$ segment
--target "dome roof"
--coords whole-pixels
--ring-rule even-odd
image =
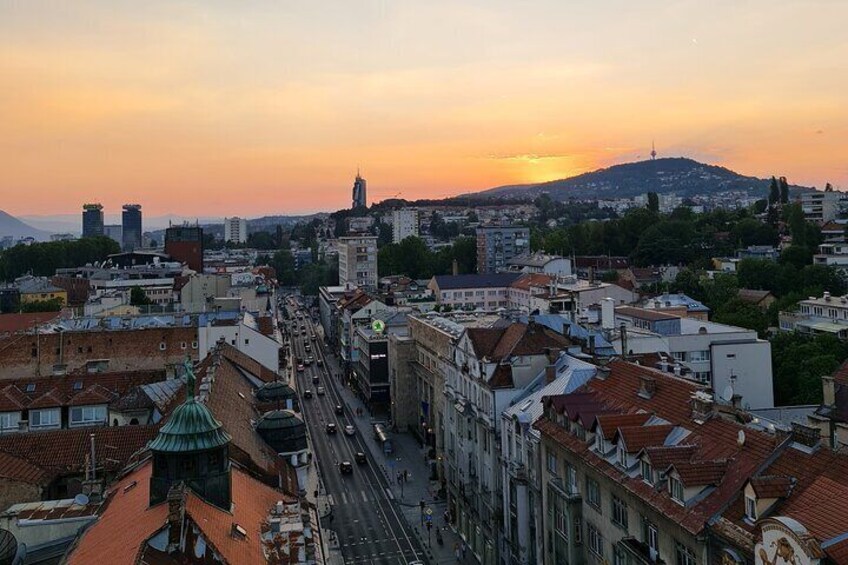
[[[216,420],[207,406],[197,402],[194,396],[194,374],[187,366],[187,381],[186,400],[174,410],[169,419],[149,445],[150,450],[157,452],[180,453],[203,451],[218,448],[223,446],[230,442],[231,438],[223,429],[221,423]]]
[[[273,410],[264,414],[257,424],[256,430],[263,439],[278,453],[291,453],[307,449],[306,427],[304,422],[290,411],[286,410]]]
[[[264,384],[257,390],[256,395],[257,399],[261,402],[267,402],[284,401],[290,399],[296,399],[297,395],[293,388],[286,383],[281,381],[272,381]]]

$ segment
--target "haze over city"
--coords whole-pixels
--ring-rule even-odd
[[[297,213],[348,207],[350,187],[358,165],[369,180],[369,199],[442,197],[504,184],[550,181],[612,164],[648,158],[653,138],[661,156],[682,155],[759,177],[785,174],[796,185],[848,187],[848,109],[848,44],[844,32],[848,4],[836,1],[674,2],[484,2],[201,2],[6,2],[0,8],[0,172],[3,209],[14,214],[77,214],[82,201],[100,201],[111,211],[130,201],[143,202],[147,214],[179,213],[188,207],[197,215]]]

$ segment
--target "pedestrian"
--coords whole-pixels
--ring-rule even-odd
[[[461,551],[462,559],[464,560],[466,556],[467,545],[466,544],[464,540],[461,545]]]
[[[454,543],[454,552],[456,559],[457,562],[460,562],[462,558],[462,554],[461,554],[459,545],[458,543]]]

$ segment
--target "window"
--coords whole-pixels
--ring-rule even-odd
[[[597,452],[602,453],[603,453],[603,446],[604,440],[602,435],[599,430],[596,435],[595,438],[595,448]]]
[[[580,516],[575,516],[573,520],[573,533],[574,541],[575,545],[582,545],[582,522]]]
[[[192,341],[192,349],[197,349],[198,347],[198,342],[196,341]]]
[[[658,537],[658,530],[657,526],[646,519],[644,519],[644,543],[650,548],[653,557],[657,555],[659,546]]]
[[[28,383],[26,386],[25,390],[28,394],[29,393],[35,392],[36,388],[36,384],[34,383]]]
[[[594,507],[600,511],[601,501],[600,487],[597,481],[591,478],[587,477],[586,484],[587,482],[587,502]]]
[[[72,407],[70,410],[70,426],[76,426],[95,425],[102,424],[106,419],[106,406],[84,406],[82,407]]]
[[[673,477],[669,477],[669,491],[672,498],[676,501],[681,503],[685,503],[684,493],[684,489],[681,481],[677,478]]]
[[[757,511],[756,499],[752,497],[746,496],[745,501],[746,517],[752,521],[756,521],[758,516]]]
[[[60,427],[60,410],[57,408],[52,409],[30,410],[29,415],[29,424],[30,428],[56,428]]]
[[[593,524],[589,523],[587,526],[588,536],[588,542],[590,551],[599,557],[603,557],[603,545],[604,541],[598,529]]]
[[[547,456],[547,468],[550,473],[556,475],[557,471],[557,461],[555,453],[548,449]]]
[[[618,463],[621,467],[626,468],[628,467],[627,462],[627,454],[625,449],[623,445],[618,445]]]
[[[689,361],[694,362],[705,362],[710,360],[710,350],[701,350],[699,351],[693,351],[689,353]]]
[[[4,413],[0,413],[0,432],[12,431],[18,429],[18,424],[20,420],[20,412],[6,412]]]
[[[566,470],[567,489],[570,494],[578,494],[579,488],[578,490],[577,472],[575,467],[571,465],[567,465]]]
[[[645,460],[641,460],[641,476],[644,481],[650,483],[648,484],[653,484],[652,467],[650,463]]]
[[[180,345],[181,349],[183,350],[187,349],[187,345],[185,341],[182,341]]]
[[[626,502],[616,496],[613,495],[612,500],[612,522],[626,531],[628,527],[628,507]]]
[[[678,542],[676,545],[676,565],[697,565],[697,560],[693,551],[687,547],[682,544]]]
[[[74,391],[78,391],[82,390],[83,386],[83,383],[80,381],[76,381],[73,385],[73,389]]]

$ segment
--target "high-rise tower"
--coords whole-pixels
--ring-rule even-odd
[[[656,158],[657,153],[655,149],[655,144],[653,140],[652,141],[652,150],[650,154],[651,156],[651,160],[655,160]]]
[[[357,171],[357,175],[352,190],[352,208],[367,207],[366,180],[360,176],[359,171]]]
[[[132,251],[142,247],[142,218],[141,205],[137,204],[126,204],[123,206],[122,219],[122,246],[125,251]]]
[[[103,206],[97,202],[83,205],[82,224],[82,237],[96,237],[104,235],[104,221]]]

